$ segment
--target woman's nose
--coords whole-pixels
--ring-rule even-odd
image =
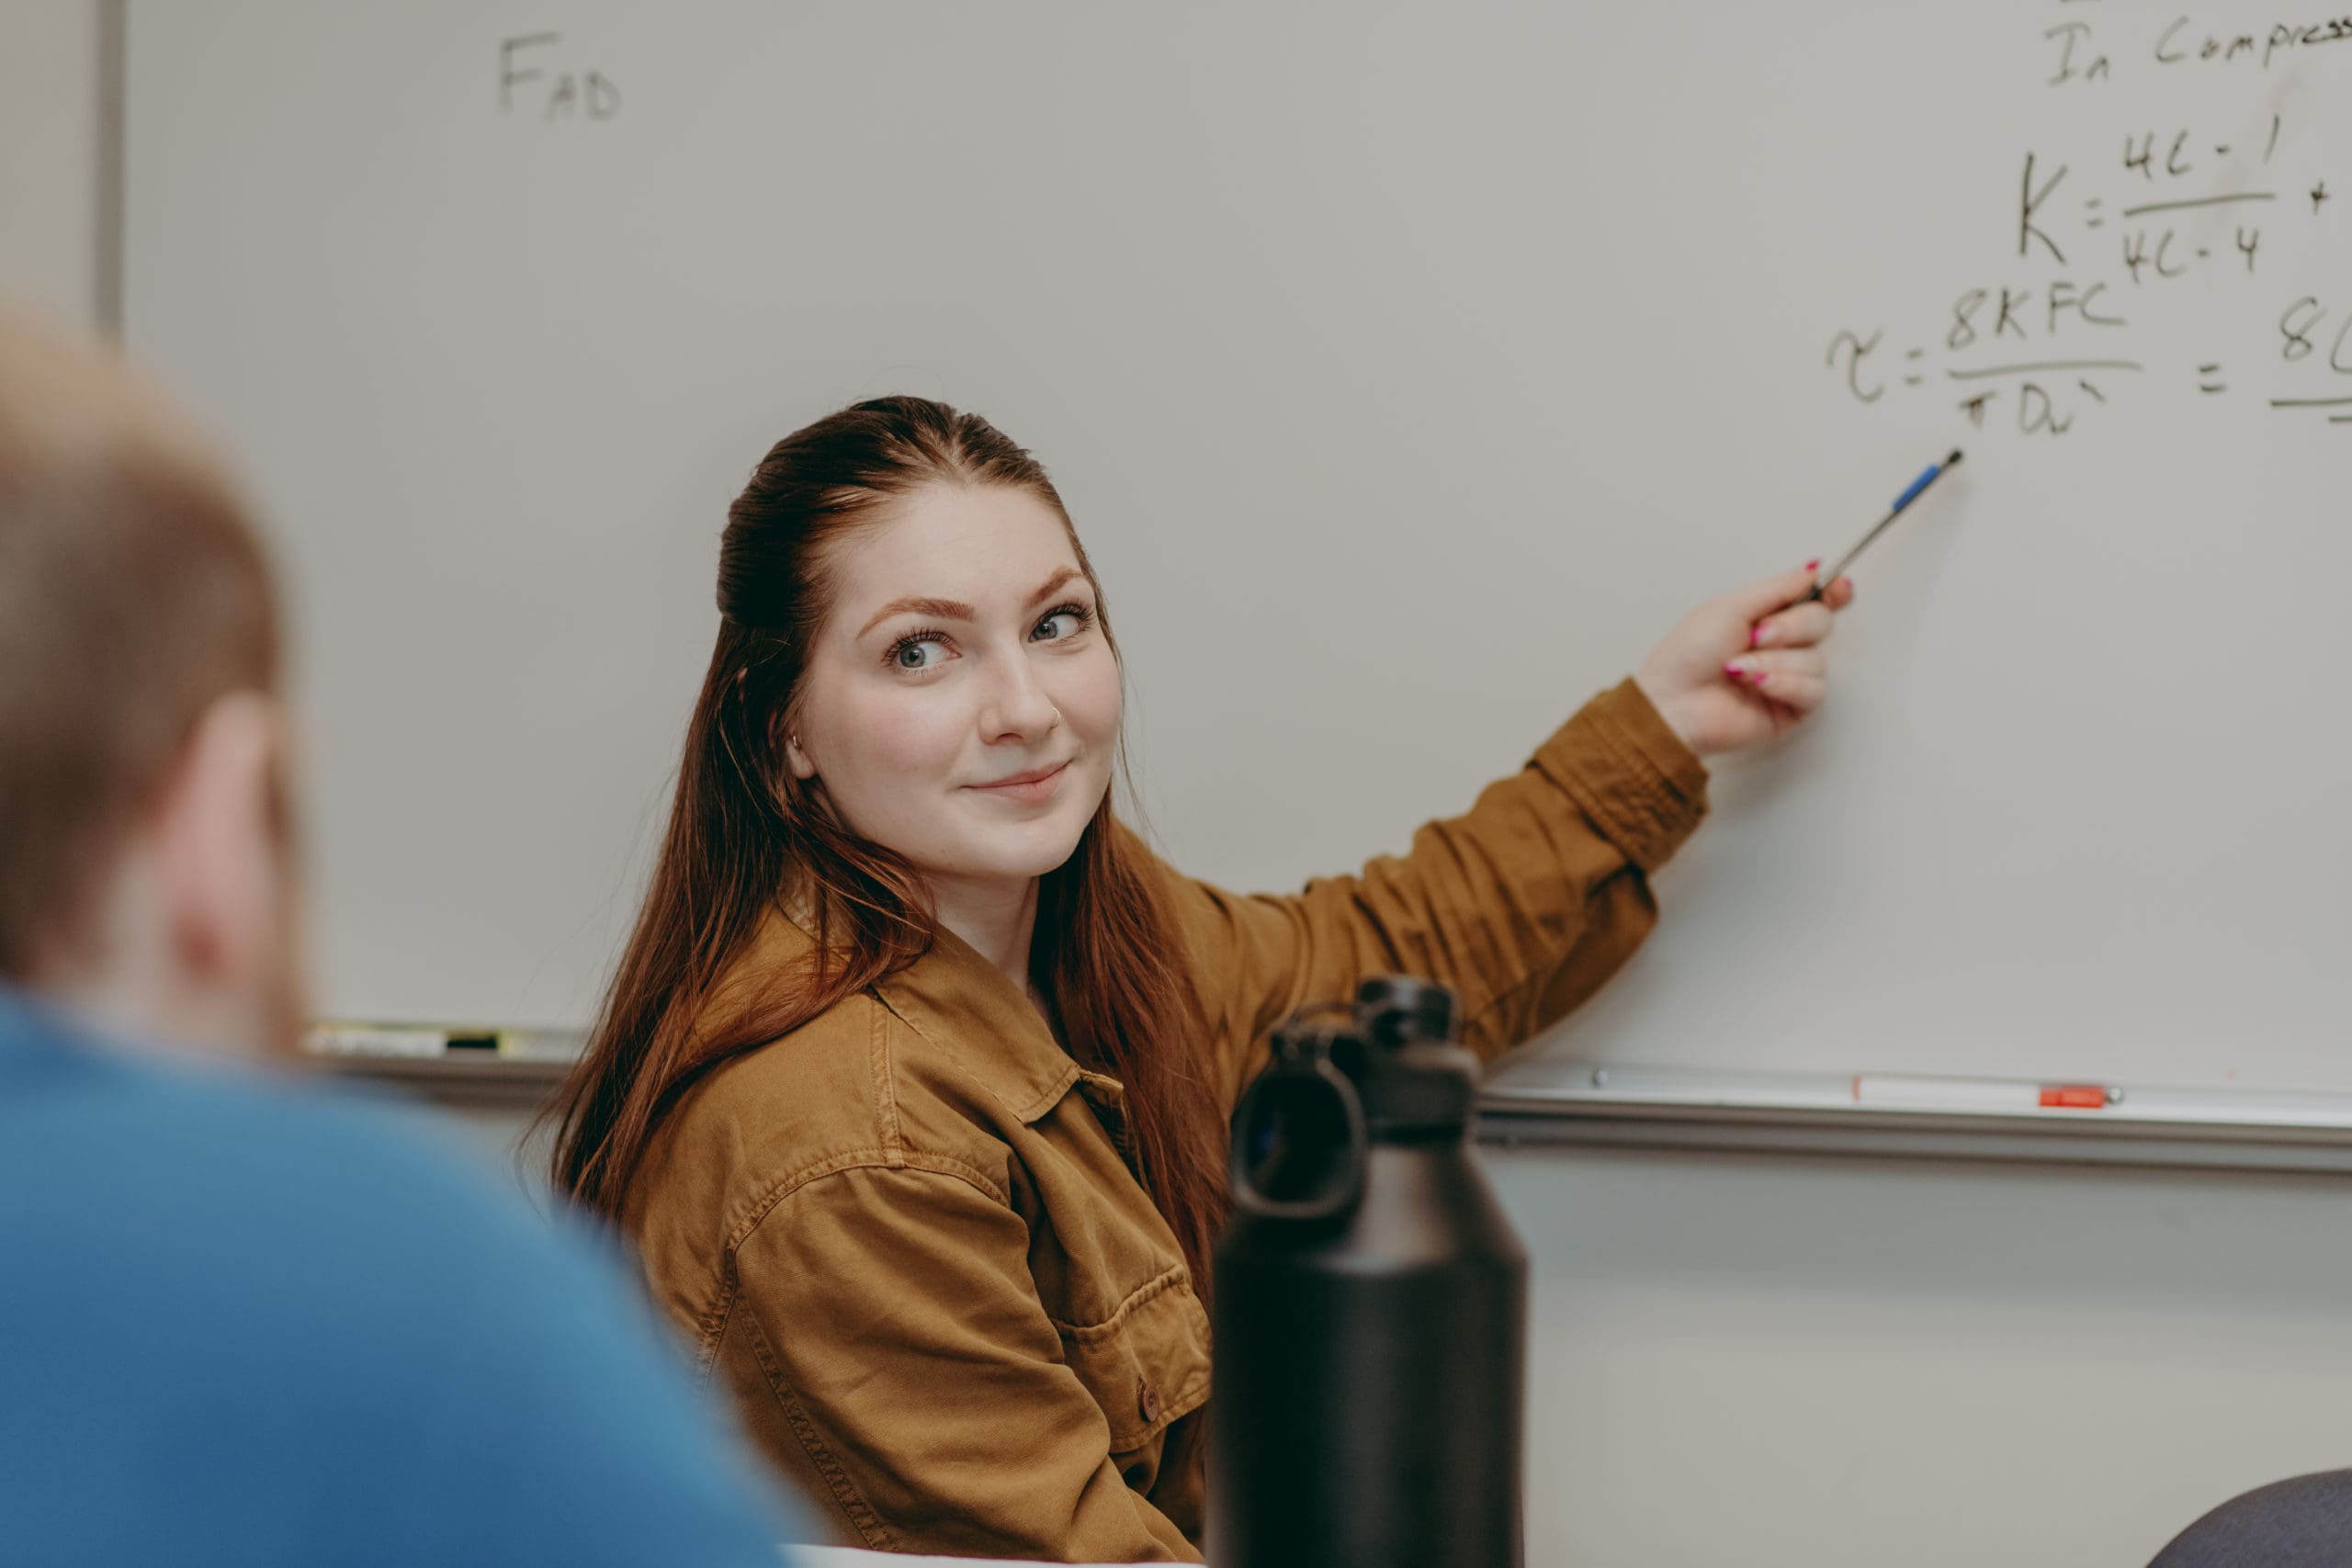
[[[983,728],[988,739],[1034,739],[1050,731],[1059,721],[1059,712],[1037,680],[1027,658],[1019,656],[999,661],[982,715]]]

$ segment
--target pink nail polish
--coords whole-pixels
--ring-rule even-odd
[[[1724,673],[1735,682],[1745,682],[1749,678],[1736,664],[1725,664],[1724,669]]]
[[[1819,558],[1806,562],[1804,570],[1809,572],[1816,572],[1822,564]]]
[[[1752,651],[1758,646],[1761,631],[1760,626],[1751,626],[1749,648]]]

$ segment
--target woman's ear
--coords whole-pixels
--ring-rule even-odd
[[[816,777],[817,768],[813,760],[801,744],[797,729],[787,728],[786,736],[786,750],[787,764],[794,778],[802,783]]]

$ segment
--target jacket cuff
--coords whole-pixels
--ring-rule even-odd
[[[1531,763],[1568,794],[1592,823],[1645,874],[1657,870],[1693,832],[1707,811],[1705,766],[1664,721],[1631,678],[1589,701],[1537,750]]]

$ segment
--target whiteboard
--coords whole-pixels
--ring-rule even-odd
[[[1707,593],[1842,548],[1923,465],[1957,443],[1970,460],[1865,560],[1821,721],[1773,752],[1718,766],[1712,823],[1657,881],[1665,919],[1652,944],[1544,1052],[1633,1066],[2094,1074],[2180,1083],[2352,1086],[2343,585],[2351,570],[2352,285],[2352,43],[2251,5],[2031,4],[1547,6],[430,3],[364,7],[217,0],[130,9],[125,304],[130,346],[209,412],[240,455],[282,546],[299,623],[325,1010],[342,1015],[574,1025],[588,1017],[631,914],[716,619],[710,594],[722,508],[771,440],[856,397],[910,390],[984,412],[1048,463],[1100,569],[1130,669],[1130,739],[1152,832],[1178,865],[1232,886],[1283,888],[1402,846],[1416,822],[1460,808]]]

